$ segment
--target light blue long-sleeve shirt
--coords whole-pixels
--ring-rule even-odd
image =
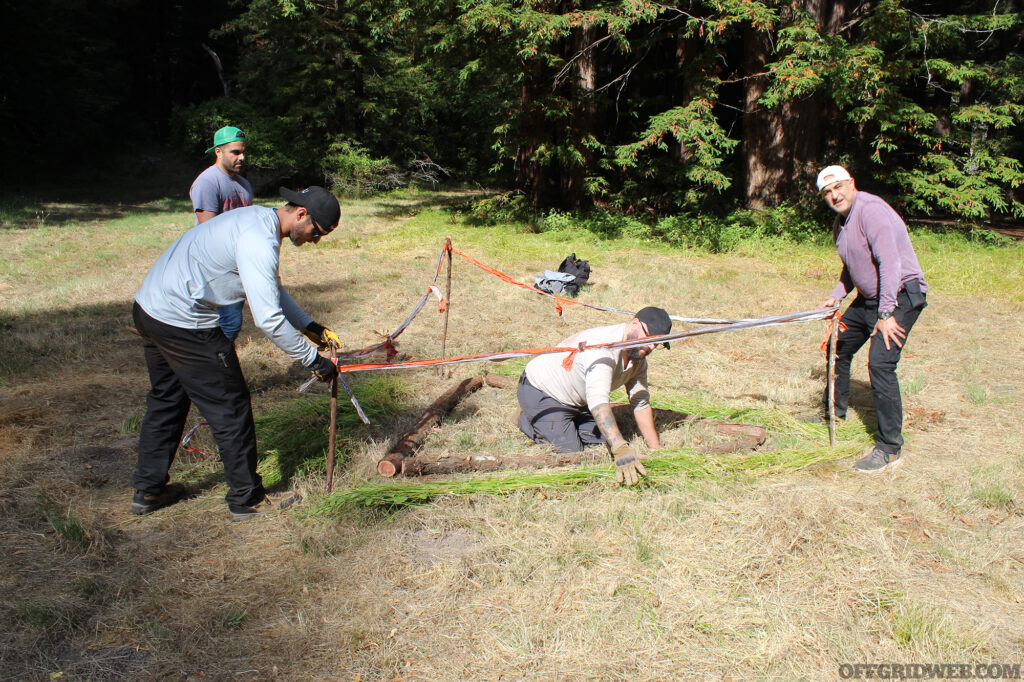
[[[153,265],[134,298],[147,314],[165,324],[186,329],[210,329],[219,325],[217,308],[247,300],[256,325],[279,347],[295,360],[308,367],[316,360],[317,350],[298,332],[313,320],[290,296],[281,284],[278,270],[280,249],[279,220],[274,209],[257,206],[236,209],[219,215],[189,230],[168,248]]]

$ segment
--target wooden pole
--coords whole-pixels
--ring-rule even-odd
[[[441,355],[442,358],[447,358],[446,349],[446,343],[450,310],[451,306],[451,286],[452,264],[452,246],[450,237],[446,237],[445,247],[447,262],[447,269],[445,299],[445,307],[443,331]],[[446,370],[441,369],[442,376],[449,376]]]
[[[326,474],[326,492],[330,493],[332,490],[335,461],[336,438],[338,395],[338,385],[339,381],[336,375],[331,383],[330,417],[329,434],[328,454]],[[331,356],[336,365],[337,356],[335,344],[331,343]]]
[[[402,473],[406,458],[414,456],[415,452],[427,437],[434,426],[466,396],[482,387],[485,381],[480,377],[466,378],[447,391],[432,403],[412,428],[404,434],[378,463],[377,468],[379,475],[386,477],[392,477]]]
[[[830,447],[834,447],[836,440],[835,390],[835,364],[837,341],[840,323],[840,319],[837,311],[835,316],[832,321],[831,331],[829,343],[828,358],[828,371],[827,375],[828,387],[828,411],[829,443]]]

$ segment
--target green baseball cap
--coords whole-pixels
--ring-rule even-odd
[[[230,126],[225,126],[215,132],[214,139],[214,144],[206,150],[207,155],[218,146],[236,141],[245,141],[245,134],[238,128]]]

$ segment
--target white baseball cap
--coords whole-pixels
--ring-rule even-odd
[[[827,186],[840,181],[852,179],[846,169],[841,166],[835,165],[831,165],[821,170],[817,177],[817,186],[819,193]]]

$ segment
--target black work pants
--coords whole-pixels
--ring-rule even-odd
[[[870,339],[868,366],[878,426],[876,445],[878,449],[891,454],[899,453],[903,445],[902,430],[902,403],[897,374],[897,366],[901,356],[902,348],[891,342],[888,350],[881,333],[871,336],[878,319],[878,301],[858,296],[840,318],[847,328],[838,334],[835,367],[835,416],[844,418],[848,409],[850,386],[851,363],[854,355]],[[912,328],[926,304],[924,294],[915,292],[916,306],[912,304],[910,295],[902,288],[897,297],[897,306],[892,316],[908,335],[902,341],[905,347]],[[826,411],[828,403],[828,390],[826,385],[823,399]]]
[[[580,407],[563,404],[529,383],[524,372],[521,376],[516,394],[522,411],[518,421],[519,428],[534,441],[539,443],[548,442],[555,446],[558,451],[564,453],[579,452],[592,445],[604,444],[605,440],[596,423],[593,416],[586,406]]]
[[[158,493],[166,486],[191,403],[195,404],[210,427],[219,450],[229,491],[226,496],[229,506],[234,508],[258,504],[265,494],[257,468],[257,447],[249,392],[233,345],[219,328],[192,330],[167,325],[151,317],[136,302],[133,308],[133,319],[142,339],[151,388],[147,396],[147,410],[141,425],[137,466],[131,478],[133,489],[149,493]]]

